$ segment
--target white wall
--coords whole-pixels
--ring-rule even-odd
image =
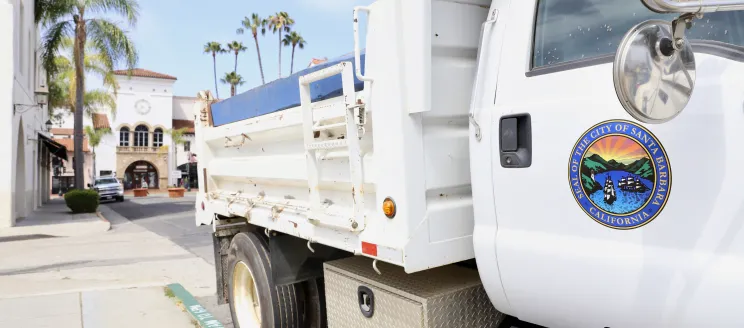
[[[184,150],[185,145],[179,145],[178,149],[177,160],[177,166],[187,163],[188,158],[188,154],[189,153]],[[190,144],[192,152],[194,151],[194,136],[192,135],[184,135],[184,140],[190,142]]]
[[[127,168],[116,167],[116,148],[119,144],[119,131],[121,126],[126,124],[132,131],[140,121],[147,123],[153,129],[161,126],[164,130],[172,128],[172,119],[188,119],[193,120],[193,108],[196,97],[173,96],[172,91],[175,81],[170,80],[135,77],[117,76],[120,86],[117,99],[117,114],[115,118],[106,110],[100,111],[107,114],[112,131],[111,135],[105,136],[96,150],[97,159],[96,164],[96,170],[122,171]],[[187,162],[187,153],[182,145],[178,146],[177,155],[169,137],[166,133],[163,139],[165,145],[169,146],[168,168],[171,172],[178,166]],[[134,105],[139,99],[146,99],[150,104],[151,108],[149,113],[142,115],[136,111]],[[62,117],[62,125],[54,127],[70,128],[74,127],[72,114],[68,113]],[[91,121],[86,115],[84,119],[84,126],[92,125]],[[191,142],[192,148],[194,143],[193,135],[188,135],[184,138]],[[175,184],[177,180],[169,177],[169,184]],[[130,146],[134,140],[130,138]]]
[[[191,97],[175,96],[173,99],[173,119],[181,119],[194,120],[193,111],[193,107],[197,99],[196,97]]]
[[[47,119],[46,110],[36,106],[35,96],[37,65],[35,50],[38,38],[38,33],[33,21],[34,0],[0,0],[0,46],[5,50],[0,52],[0,110],[5,118],[0,120],[0,130],[4,134],[0,138],[0,149],[11,150],[10,156],[3,156],[0,160],[0,170],[11,174],[0,175],[0,227],[13,226],[17,218],[26,216],[45,200],[45,192],[40,188],[47,172],[39,166],[37,133],[44,130],[44,123]],[[18,111],[14,114],[14,104],[28,105],[18,107]]]

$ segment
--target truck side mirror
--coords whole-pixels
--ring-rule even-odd
[[[626,33],[617,50],[613,70],[613,76],[616,93],[621,104],[630,115],[641,122],[657,124],[666,122],[677,116],[688,104],[694,88],[696,72],[695,58],[690,44],[684,35],[685,26],[672,26],[681,23],[677,20],[673,23],[661,20],[648,20],[633,27]],[[683,32],[674,31],[681,28]]]

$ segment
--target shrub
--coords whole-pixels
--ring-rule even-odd
[[[99,204],[99,194],[94,190],[87,189],[83,190],[78,189],[67,192],[64,197],[67,206],[71,209],[73,213],[95,213]]]

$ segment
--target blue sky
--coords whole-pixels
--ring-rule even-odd
[[[140,18],[135,28],[128,28],[139,52],[138,67],[178,77],[173,94],[180,96],[195,96],[199,90],[214,89],[212,58],[210,54],[203,53],[203,45],[209,41],[225,43],[236,40],[244,43],[248,51],[239,55],[238,64],[238,74],[242,75],[247,84],[238,88],[238,94],[261,84],[255,45],[250,33],[239,35],[235,34],[243,18],[255,12],[264,17],[279,11],[287,11],[297,22],[292,28],[299,32],[308,43],[304,49],[297,49],[295,55],[295,72],[307,66],[312,58],[332,58],[353,51],[352,10],[354,6],[371,4],[373,0],[285,0],[265,1],[225,0],[202,1],[188,0],[140,0]],[[268,31],[264,37],[259,36],[259,43],[267,83],[278,78],[278,36]],[[232,71],[234,63],[234,54],[224,54],[217,57],[217,71],[218,79],[227,72]],[[282,77],[290,74],[291,47],[282,47]],[[229,97],[229,86],[218,82],[220,97]]]

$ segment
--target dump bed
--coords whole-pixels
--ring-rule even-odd
[[[468,147],[468,114],[481,26],[487,15],[489,1],[380,0],[370,6],[363,64],[365,79],[355,73],[354,56],[349,56],[211,105],[211,118],[207,106],[195,109],[204,117],[196,128],[196,151],[199,156],[200,188],[197,200],[197,223],[221,225],[230,222],[224,218],[247,218],[250,224],[300,237],[312,243],[320,243],[402,266],[409,273],[473,258],[473,216]],[[382,212],[385,199],[395,202],[395,214],[389,217]],[[333,36],[353,39],[351,24],[348,32]]]
[[[213,104],[211,109],[214,125],[218,126],[243,120],[295,107],[300,106],[299,77],[314,72],[324,69],[345,61],[353,61],[355,55],[352,53],[306,69],[286,77],[252,89],[220,102]],[[311,100],[316,101],[341,96],[341,76],[337,75],[311,84]],[[356,91],[363,91],[364,83],[354,76],[354,86]],[[360,57],[362,73],[364,70],[364,51],[361,51]]]

